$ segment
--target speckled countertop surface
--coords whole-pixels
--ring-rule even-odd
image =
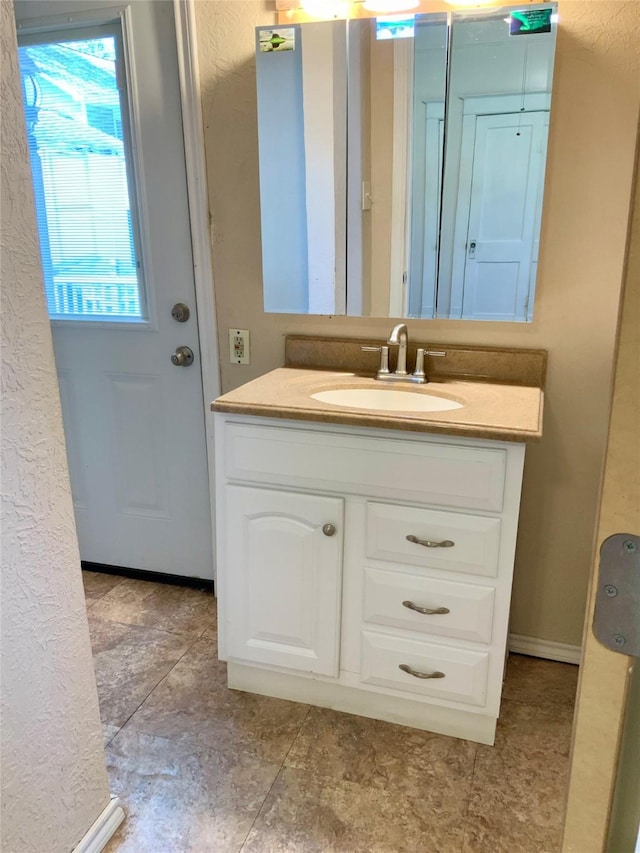
[[[272,371],[218,398],[211,406],[213,411],[286,419],[302,420],[376,428],[457,435],[480,438],[524,441],[540,439],[542,433],[543,393],[542,388],[485,381],[471,381],[454,378],[444,378],[421,385],[406,383],[385,384],[371,377],[342,371],[289,367],[284,367]],[[406,412],[353,408],[322,403],[311,398],[312,393],[337,388],[366,388],[404,390],[418,394],[425,393],[451,399],[463,404],[463,408],[442,412]]]

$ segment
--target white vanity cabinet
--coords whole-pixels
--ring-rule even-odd
[[[229,687],[320,705],[488,743],[493,743],[503,677],[524,451],[523,443],[285,420],[216,412],[217,562],[220,656],[228,661]]]

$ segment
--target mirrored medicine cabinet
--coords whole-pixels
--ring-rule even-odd
[[[387,22],[380,18],[318,22],[256,30],[256,56],[264,305],[266,312],[388,317],[531,321],[533,313],[556,31],[556,4],[415,15]]]

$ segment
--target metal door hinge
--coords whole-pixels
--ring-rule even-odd
[[[616,534],[607,538],[602,544],[600,551],[600,566],[593,624],[593,631],[598,640],[609,649],[633,656],[640,656],[640,536],[629,534]]]

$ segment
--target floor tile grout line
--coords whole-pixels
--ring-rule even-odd
[[[241,845],[238,849],[238,853],[242,853],[246,843],[254,827],[264,808],[266,802],[276,782],[284,769],[284,764],[281,764],[276,773],[258,809]]]
[[[183,632],[158,627],[154,625],[145,625],[137,623],[133,623],[123,622],[119,620],[98,615],[93,617],[102,622],[113,624],[117,624],[129,628],[135,628],[155,631],[172,636],[184,637],[188,638],[191,637],[196,640],[205,639],[217,640],[217,637],[209,637],[205,636],[209,628],[207,627],[203,628],[201,633],[195,634],[191,631]],[[102,599],[98,599],[91,604],[86,606],[87,614],[90,609]]]
[[[286,765],[286,761],[301,733],[302,729],[311,713],[312,709],[312,705],[308,705],[306,714],[302,719],[299,726],[297,731],[293,738],[289,747],[283,759],[282,764],[283,769]]]
[[[266,802],[276,782],[286,766],[285,762],[301,732],[302,728],[311,712],[312,706],[309,705],[306,713],[300,724],[296,733],[292,739],[290,746],[283,758],[282,762],[258,810],[246,835],[242,844],[238,850],[238,853],[242,853],[250,834],[262,812]]]
[[[81,570],[81,579],[82,579],[85,598],[85,606],[87,606],[87,609],[92,606],[99,601],[100,601],[114,589],[121,584],[124,578],[122,578],[112,587],[108,590],[104,592],[96,598],[91,600],[91,604],[87,605],[87,593],[84,587],[84,570]]]
[[[95,619],[102,622],[115,625],[119,625],[126,628],[146,630],[152,631],[174,637],[182,637],[195,641],[202,639],[210,639],[200,635],[193,635],[192,632],[183,633],[153,626],[122,622],[116,619],[106,618],[99,616],[94,616]],[[205,628],[203,633],[209,629]]]
[[[476,768],[480,751],[479,744],[475,752],[471,771],[471,775],[469,789],[469,796],[466,808],[463,815],[463,820],[466,820],[469,816],[470,807],[476,774]]]
[[[198,642],[199,638],[195,638],[191,643],[174,663],[171,667],[150,690],[131,714],[127,718],[117,732],[105,747],[111,744],[128,724],[155,691],[164,681],[170,674],[177,665],[193,647]],[[170,738],[164,738],[168,740]]]
[[[88,599],[85,591],[85,605],[88,610],[100,601],[104,599],[105,597],[112,590],[109,590],[96,597],[90,598]]]
[[[242,853],[245,847],[247,841],[257,821],[262,813],[267,800],[277,781],[285,768],[284,762],[278,769],[271,784],[264,797],[259,807],[256,812],[255,816],[240,847],[238,849],[238,853]]]
[[[111,744],[124,728],[130,723],[132,719],[156,690],[169,676],[174,669],[193,648],[197,642],[203,639],[210,639],[204,637],[204,633],[209,629],[205,628],[202,635],[195,637],[190,644],[160,680],[154,685],[150,691],[130,715],[105,747]],[[143,626],[129,625],[125,623],[115,622],[115,620],[102,620],[121,625],[125,627],[136,627],[147,628],[150,626]],[[181,742],[170,737],[163,736],[165,740],[170,740],[173,744]],[[172,633],[159,629],[151,629],[166,634]],[[139,734],[145,734],[152,737],[154,736],[139,729]],[[181,635],[171,634],[172,636],[188,636],[186,635]]]
[[[471,774],[471,777],[469,789],[469,795],[465,811],[462,817],[462,826],[463,830],[462,837],[462,841],[460,849],[460,853],[464,853],[465,845],[469,829],[467,823],[471,820],[470,811],[471,801],[473,793],[476,774],[476,768],[480,751],[480,745],[478,745],[475,752]]]

